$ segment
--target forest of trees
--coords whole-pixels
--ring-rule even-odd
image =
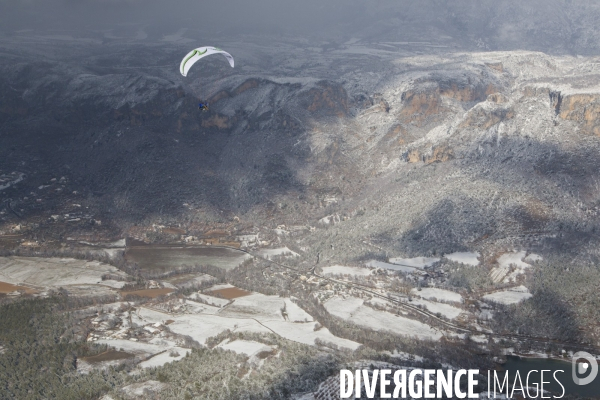
[[[566,341],[589,343],[600,346],[600,338],[598,329],[600,325],[600,298],[598,294],[600,278],[600,268],[596,263],[575,262],[567,257],[563,257],[547,261],[542,261],[528,279],[526,284],[533,296],[521,303],[509,306],[495,305],[496,311],[493,323],[494,330],[501,332],[509,332],[551,338]]]
[[[114,370],[107,373],[98,372],[87,375],[76,374],[75,358],[98,353],[103,349],[88,346],[83,339],[76,339],[73,329],[79,321],[65,312],[68,305],[67,301],[59,295],[45,299],[25,299],[0,306],[0,343],[5,349],[0,358],[0,398],[21,400],[38,399],[59,399],[72,400],[95,399],[103,392],[123,383],[126,379],[126,374]]]
[[[33,399],[61,399],[70,400],[97,399],[104,393],[109,393],[115,398],[122,398],[123,394],[117,389],[128,384],[152,379],[169,383],[167,390],[159,396],[163,399],[184,399],[188,398],[221,399],[282,399],[295,392],[314,390],[323,378],[337,371],[342,360],[341,353],[325,353],[313,347],[289,341],[274,335],[247,334],[226,332],[208,342],[215,344],[226,339],[256,340],[276,347],[281,355],[268,358],[260,370],[254,370],[250,379],[241,379],[251,368],[246,357],[218,348],[195,348],[190,355],[179,362],[168,364],[162,367],[143,370],[140,374],[129,375],[124,368],[111,368],[84,375],[76,372],[76,359],[102,352],[106,347],[90,345],[73,333],[74,329],[81,321],[69,311],[70,303],[60,295],[45,299],[28,299],[6,303],[0,306],[0,343],[4,350],[0,357],[0,398],[24,400]]]

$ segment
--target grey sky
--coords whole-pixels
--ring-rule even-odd
[[[597,53],[600,46],[600,3],[592,0],[333,0],[72,0],[0,0],[0,33],[8,34],[21,29],[90,30],[109,29],[126,24],[142,23],[155,35],[172,33],[180,27],[193,28],[207,34],[252,34],[299,35],[318,40],[341,43],[353,37],[376,41],[412,40],[452,42],[459,48],[479,48],[483,50],[526,49],[565,53]]]
[[[341,19],[359,9],[352,0],[344,1],[330,0],[327,6],[323,6],[321,1],[308,0],[301,2],[285,0],[227,0],[221,1],[199,0],[62,0],[1,0],[0,4],[4,22],[14,26],[20,24],[25,27],[41,23],[47,26],[58,27],[66,22],[72,24],[88,23],[90,27],[108,26],[115,23],[134,22],[147,22],[160,23],[190,19],[194,19],[197,26],[219,24],[226,26],[240,24],[255,28],[268,24],[282,27],[315,21],[335,19]]]

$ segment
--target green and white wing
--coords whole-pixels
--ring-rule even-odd
[[[187,76],[187,74],[191,67],[200,59],[212,54],[222,54],[228,61],[232,68],[234,67],[234,60],[232,56],[228,53],[218,48],[214,47],[199,47],[189,52],[183,59],[180,65],[180,71],[183,76]]]

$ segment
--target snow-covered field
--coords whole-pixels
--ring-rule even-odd
[[[500,267],[507,267],[513,265],[519,268],[529,268],[531,264],[528,264],[522,261],[525,257],[526,253],[525,251],[517,251],[519,252],[506,253],[500,256],[497,260]]]
[[[448,254],[444,255],[444,257],[452,261],[468,265],[475,266],[479,265],[478,257],[481,255],[477,252],[455,252]]]
[[[507,305],[511,304],[515,304],[520,302],[531,297],[533,297],[527,288],[521,285],[517,287],[509,289],[488,294],[482,297],[483,299]]]
[[[96,284],[105,285],[101,278],[105,273],[126,277],[125,273],[110,265],[95,261],[89,261],[66,258],[9,257],[0,257],[0,281],[16,284],[24,284],[43,288],[47,288],[74,285]],[[121,284],[114,281],[107,281],[107,286],[117,287]]]
[[[411,292],[412,295],[421,297],[427,299],[432,300],[462,303],[463,297],[459,294],[453,291],[436,288],[422,288],[420,291],[416,289],[412,289]]]
[[[328,329],[323,327],[316,331],[314,330],[315,324],[314,322],[308,323],[293,323],[287,322],[270,320],[272,321],[263,321],[263,324],[277,334],[289,340],[309,345],[314,345],[316,339],[320,339],[322,341],[335,344],[341,348],[356,350],[360,345],[359,343],[346,339],[340,338],[332,334]]]
[[[230,302],[229,300],[211,296],[201,293],[197,292],[199,293],[194,293],[187,297],[190,298],[188,299],[199,301],[197,302],[204,303],[218,307],[222,307],[226,305]]]
[[[262,318],[278,320],[283,320],[284,307],[287,315],[286,319],[292,322],[312,322],[313,318],[301,308],[289,299],[276,296],[269,296],[258,293],[252,293],[251,295],[237,298],[227,307],[220,313],[221,316],[250,318]]]
[[[395,315],[384,311],[380,311],[363,305],[364,301],[361,298],[351,297],[344,299],[340,297],[333,297],[324,304],[325,308],[333,315],[352,322],[358,325],[370,328],[376,330],[387,330],[400,335],[404,335],[426,339],[438,340],[442,335],[442,333],[429,326],[418,321]]]
[[[445,317],[450,319],[454,319],[464,312],[463,310],[454,306],[448,304],[440,303],[423,299],[415,298],[412,300],[412,304],[424,306],[428,311],[435,313],[439,313]]]
[[[324,267],[322,271],[323,275],[332,275],[337,274],[342,275],[365,276],[371,275],[373,271],[368,268],[354,267],[335,265],[333,266]]]
[[[187,300],[186,314],[170,314],[153,309],[141,307],[134,318],[133,322],[139,325],[162,323],[170,319],[174,321],[167,326],[175,334],[188,335],[201,344],[205,343],[207,338],[214,336],[226,330],[265,333],[273,332],[287,339],[314,346],[316,339],[354,350],[359,347],[359,343],[336,337],[325,328],[314,331],[315,322],[312,317],[288,298],[284,298],[254,293],[248,296],[237,298],[230,304],[220,308],[197,303]],[[193,302],[199,307],[193,307]]]
[[[269,333],[271,331],[254,319],[233,318],[223,317],[217,315],[197,314],[185,314],[187,315],[174,316],[166,315],[162,318],[170,318],[176,321],[169,325],[170,330],[175,333],[183,335],[189,335],[200,344],[204,344],[209,337],[215,336],[226,330],[230,330],[235,332],[242,331],[262,333]]]
[[[514,281],[516,277],[524,273],[526,269],[530,268],[531,265],[523,261],[526,255],[526,251],[515,251],[517,252],[506,253],[497,258],[498,266],[492,269],[490,273],[492,280],[496,283],[502,282],[507,283]],[[528,256],[528,261],[536,261],[542,258],[536,254],[531,254]]]

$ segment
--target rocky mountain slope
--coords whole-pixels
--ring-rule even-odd
[[[40,39],[25,52],[6,43],[2,77],[1,123],[3,128],[2,172],[25,172],[26,180],[0,193],[24,217],[47,217],[69,203],[83,204],[99,219],[113,222],[124,235],[132,224],[149,224],[167,220],[189,231],[194,222],[228,221],[232,218],[273,228],[278,224],[316,225],[321,218],[336,214],[341,226],[315,233],[317,251],[335,259],[340,243],[348,260],[361,258],[368,249],[352,244],[369,237],[390,251],[409,255],[524,244],[556,249],[585,247],[597,240],[599,111],[598,63],[596,58],[556,57],[534,52],[438,53],[419,55],[377,49],[376,44],[364,42],[347,43],[342,49],[321,52],[301,43],[282,42],[266,47],[259,44],[231,46],[241,63],[230,71],[215,59],[208,61],[186,80],[179,77],[171,59],[186,45],[148,47],[114,45],[108,54],[102,46],[73,44],[72,59],[58,56],[64,47],[49,39]],[[210,100],[212,110],[203,114],[195,107],[199,98]],[[45,186],[64,175],[64,189]],[[17,217],[5,209],[4,230]]]

